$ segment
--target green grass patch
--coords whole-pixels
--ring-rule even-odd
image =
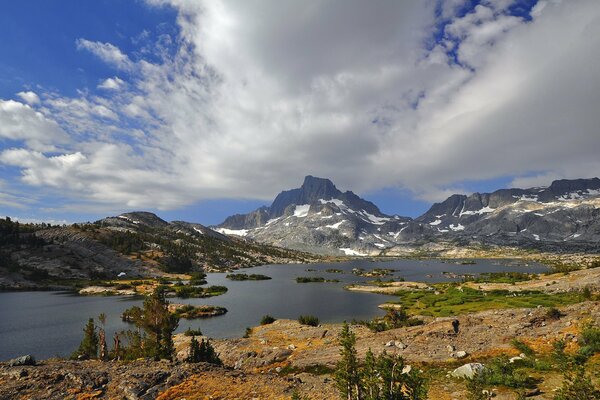
[[[552,307],[578,303],[584,300],[582,294],[577,292],[549,294],[537,291],[510,292],[506,290],[497,290],[486,292],[464,287],[459,289],[453,286],[448,286],[443,289],[438,285],[437,295],[432,291],[427,290],[409,291],[400,291],[395,294],[400,299],[394,303],[401,304],[408,313],[414,315],[440,316],[442,317],[493,309],[516,308],[531,308],[539,306]]]

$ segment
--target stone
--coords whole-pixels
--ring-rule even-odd
[[[396,345],[395,341],[390,341],[386,343],[385,346],[386,347],[394,347]]]
[[[25,355],[8,361],[8,365],[12,367],[17,366],[32,366],[36,365],[36,361],[34,357],[31,355]]]
[[[455,346],[451,345],[447,345],[446,348],[448,352],[454,352],[455,350]]]
[[[408,346],[402,342],[396,342],[395,345],[397,348],[402,349],[406,349]]]
[[[411,372],[412,368],[412,366],[411,365],[407,365],[405,366],[404,366],[401,373],[403,374],[407,374]]]
[[[454,377],[471,379],[477,374],[482,372],[485,370],[485,366],[480,363],[469,363],[455,369],[451,374]]]
[[[461,359],[467,357],[468,353],[465,351],[457,351],[455,354],[455,358]]]

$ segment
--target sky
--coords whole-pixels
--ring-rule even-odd
[[[244,213],[271,202],[279,191],[300,186],[305,174],[329,178],[342,190],[351,190],[376,203],[385,213],[416,216],[453,193],[489,192],[500,188],[542,186],[562,178],[588,178],[600,175],[600,3],[596,0],[371,0],[258,1],[126,0],[24,0],[3,3],[0,25],[0,213],[25,221],[71,222],[89,221],[131,210],[152,210],[165,219],[217,224],[230,214]]]

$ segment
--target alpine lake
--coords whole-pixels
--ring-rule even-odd
[[[227,293],[216,297],[183,299],[169,298],[169,302],[196,305],[213,305],[225,307],[228,311],[225,315],[204,319],[180,320],[177,332],[182,332],[189,328],[199,329],[207,336],[217,338],[241,337],[247,327],[258,325],[262,316],[268,314],[280,319],[296,319],[301,315],[313,315],[326,323],[370,319],[385,313],[377,306],[395,298],[391,296],[343,290],[346,285],[372,281],[377,278],[356,275],[352,269],[360,268],[366,271],[376,269],[392,269],[391,275],[380,278],[434,283],[460,280],[464,274],[474,275],[495,272],[545,273],[549,268],[539,264],[510,260],[483,259],[463,264],[436,259],[427,260],[400,259],[384,261],[357,260],[335,263],[268,265],[240,270],[234,273],[262,274],[273,278],[269,280],[249,281],[233,281],[226,278],[226,273],[209,273],[207,277],[208,285],[222,285],[228,288]],[[68,357],[77,347],[81,340],[83,327],[89,318],[96,318],[103,312],[106,316],[106,329],[108,341],[115,332],[133,328],[130,324],[122,321],[120,316],[125,309],[142,303],[141,297],[105,296],[81,296],[69,292],[0,292],[0,361],[30,353],[39,359],[54,357]],[[296,283],[296,277],[321,277],[339,282]]]

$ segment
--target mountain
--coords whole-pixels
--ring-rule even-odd
[[[600,178],[564,180],[553,181],[550,186],[525,189],[503,189],[490,193],[474,193],[469,196],[461,195],[453,195],[443,202],[435,204],[425,213],[415,221],[434,228],[440,235],[451,234],[464,238],[477,239],[484,242],[499,244],[540,246],[569,249],[596,247],[600,239]]]
[[[301,262],[315,259],[310,255],[227,236],[214,231],[202,225],[180,221],[168,222],[149,212],[130,212],[89,223],[66,226],[52,226],[45,224],[20,224],[9,219],[0,219],[0,288],[20,289],[27,288],[64,288],[82,281],[93,279],[113,279],[123,274],[129,278],[160,276],[166,273],[185,273],[198,270],[221,271],[273,263]]]
[[[357,255],[393,254],[398,248],[417,247],[425,244],[449,242],[459,245],[470,244],[487,244],[542,248],[552,250],[568,249],[572,250],[595,251],[600,240],[600,182],[599,178],[555,181],[549,186],[526,189],[502,189],[492,193],[454,194],[444,201],[433,205],[428,211],[418,218],[385,215],[373,204],[350,191],[342,192],[328,179],[307,176],[300,188],[280,192],[269,207],[262,207],[248,214],[231,216],[214,229],[221,233],[250,239],[279,246],[322,253]]]
[[[363,254],[360,250],[379,250],[387,248],[391,243],[386,236],[393,234],[397,239],[402,236],[402,231],[407,228],[410,218],[384,215],[375,204],[361,198],[350,191],[342,192],[328,179],[307,176],[300,188],[284,191],[277,195],[270,207],[262,207],[246,215],[235,215],[228,218],[214,230],[225,234],[243,236],[262,242],[290,248],[327,253],[335,252],[348,255]]]

